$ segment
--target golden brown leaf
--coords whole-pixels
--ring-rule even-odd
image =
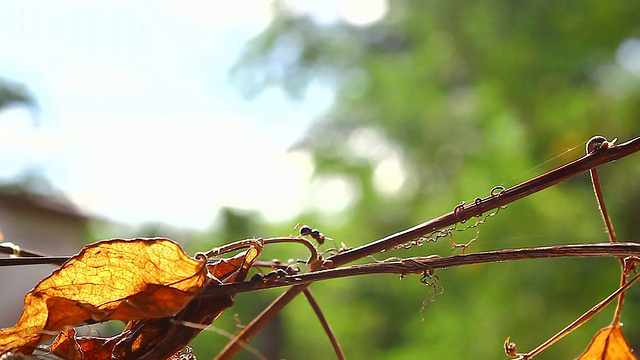
[[[237,281],[243,281],[246,277],[251,267],[261,252],[261,247],[252,246],[247,251],[228,259],[220,259],[215,263],[207,266],[209,273],[224,283],[229,283]]]
[[[121,239],[107,240],[85,246],[81,252],[73,257],[41,282],[24,297],[25,308],[16,326],[0,330],[0,351],[4,352],[10,350],[28,353],[45,338],[50,336],[44,332],[57,332],[66,327],[85,322],[91,323],[115,319],[126,321],[141,319],[169,317],[179,313],[207,283],[205,262],[194,259],[185,254],[179,245],[167,238],[125,240]]]
[[[50,346],[50,351],[57,356],[69,360],[106,360],[111,358],[112,350],[118,340],[118,337],[107,338],[93,337],[76,337],[76,330],[73,328],[67,328],[58,334],[56,338]]]
[[[592,340],[585,352],[577,360],[637,360],[622,332],[620,324],[615,324],[617,325],[607,327],[600,330]]]
[[[148,359],[164,359],[173,356],[183,348],[201,331],[212,322],[227,308],[233,305],[232,295],[225,294],[204,296],[204,291],[186,305],[177,315],[169,317],[137,320],[129,322],[123,333],[111,338],[83,337],[77,337],[72,329],[62,331],[51,346],[52,353],[71,360]],[[214,288],[220,284],[244,280],[251,266],[260,254],[261,248],[259,245],[250,248],[245,252],[228,259],[221,259],[212,264],[207,266],[209,273],[221,281],[210,281],[205,288],[210,289]]]
[[[516,356],[517,354],[516,344],[515,343],[510,341],[510,337],[507,337],[507,338],[504,343],[504,347],[505,353],[509,356]]]
[[[139,360],[167,359],[188,344],[193,338],[209,325],[227,308],[233,305],[233,295],[227,294],[216,294],[203,295],[219,285],[218,281],[210,281],[203,293],[192,301],[175,317],[142,321],[128,328],[128,335],[116,344],[112,354],[116,358],[126,355]],[[221,259],[212,265],[208,266],[210,274],[214,276],[223,283],[228,283],[245,280],[249,270],[261,252],[261,246],[252,246],[246,251],[228,259]]]

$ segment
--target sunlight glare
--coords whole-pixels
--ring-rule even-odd
[[[619,64],[626,70],[634,74],[640,74],[640,39],[636,38],[629,38],[624,41],[619,47],[616,52],[616,58]]]
[[[391,153],[375,166],[373,174],[373,184],[376,190],[382,194],[387,195],[393,195],[398,193],[402,189],[407,177],[406,171],[403,165],[402,158],[398,152]]]
[[[358,195],[357,187],[349,180],[342,176],[326,176],[314,180],[311,185],[311,198],[308,202],[310,208],[325,213],[338,213],[347,209],[356,199]]]
[[[355,26],[366,26],[382,20],[387,14],[389,10],[388,0],[370,0],[365,2],[358,0],[340,0],[338,9],[340,16],[347,22]]]
[[[225,25],[227,26],[237,24],[245,28],[249,24],[256,28],[255,31],[259,32],[267,26],[271,20],[272,16],[271,5],[272,1],[214,1],[184,0],[166,0],[166,7],[175,15],[183,18],[191,22],[207,24]]]
[[[293,155],[255,130],[248,121],[237,118],[205,118],[194,116],[155,118],[135,118],[93,115],[83,115],[83,122],[75,120],[76,125],[69,137],[68,153],[74,184],[71,198],[79,204],[103,214],[112,214],[114,220],[130,222],[150,221],[168,221],[198,228],[206,227],[212,222],[221,206],[226,206],[244,209],[260,209],[268,220],[280,220],[290,218],[300,211],[305,193],[303,186],[311,175],[312,167],[308,158],[299,154]]]
[[[60,78],[61,84],[71,90],[83,93],[125,95],[132,94],[139,90],[142,86],[143,80],[141,76],[132,71],[110,65],[93,63],[78,61],[71,61],[64,64]]]

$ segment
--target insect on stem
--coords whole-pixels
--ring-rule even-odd
[[[607,210],[604,199],[601,183],[599,177],[597,168],[591,168],[589,172],[594,192],[601,215],[605,223],[610,242],[617,242],[616,236],[613,224]],[[602,136],[594,136],[586,143],[586,150],[587,154],[603,148],[608,148],[614,146],[617,139],[609,142]],[[621,292],[619,296],[611,325],[619,324],[625,297],[625,292]],[[621,272],[620,287],[624,286],[627,279],[627,272],[625,260],[620,257]]]
[[[608,235],[611,242],[617,242],[613,225],[607,210],[606,207],[597,168],[595,167],[589,170],[589,171],[595,195],[601,215],[605,223]],[[587,142],[586,147],[587,155],[595,151],[610,148],[614,146],[617,138],[609,142],[603,136],[594,136]]]

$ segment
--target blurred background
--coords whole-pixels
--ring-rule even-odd
[[[297,223],[309,223],[340,243],[355,247],[449,212],[460,202],[486,196],[494,185],[509,187],[583,155],[585,141],[595,134],[624,141],[640,135],[640,3],[459,1],[215,1],[109,2],[0,0],[0,225],[6,241],[51,254],[73,254],[88,242],[111,237],[165,236],[180,242],[191,254],[239,239],[290,235]],[[617,288],[620,267],[615,259],[554,259],[471,266],[437,271],[444,292],[420,311],[431,294],[416,276],[381,275],[329,281],[311,286],[349,359],[505,359],[501,344],[509,335],[522,352],[534,348]],[[510,205],[479,228],[479,238],[468,251],[608,241],[587,174]],[[328,341],[305,299],[296,299],[250,344],[268,359],[334,358]],[[604,192],[620,241],[639,240],[640,159],[635,155],[601,168]],[[191,344],[198,359],[211,359],[228,341],[224,334],[236,333],[282,291],[238,294],[235,305]],[[52,266],[0,268],[3,285],[0,327],[12,326],[20,315],[22,296],[52,270]],[[541,355],[541,359],[575,358],[586,348],[592,336],[611,321],[610,308]],[[640,290],[631,288],[623,315],[624,331],[633,348],[640,349]],[[447,240],[408,250],[381,254],[376,257],[455,254]],[[265,250],[264,258],[296,259],[308,256],[297,247],[280,246]],[[454,235],[461,244],[477,234],[471,230]],[[238,359],[257,358],[244,349]]]

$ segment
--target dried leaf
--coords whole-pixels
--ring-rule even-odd
[[[251,247],[246,251],[231,258],[227,259],[221,259],[214,263],[207,266],[210,274],[224,283],[229,283],[239,281],[243,281],[246,277],[253,264],[257,259],[261,252],[262,248],[256,245]]]
[[[517,350],[516,345],[515,343],[510,341],[510,337],[507,337],[507,338],[504,343],[504,347],[505,353],[509,356],[516,356],[517,354]]]
[[[601,329],[592,340],[585,352],[577,360],[637,360],[622,332],[620,324],[616,324],[615,326],[611,326]]]
[[[141,321],[130,328],[128,336],[117,344],[112,355],[116,358],[125,354],[139,360],[145,360],[166,359],[184,347],[197,335],[217,318],[227,308],[233,305],[233,295],[218,295],[200,296],[193,300],[176,316],[169,318]],[[246,277],[249,270],[261,252],[261,248],[253,246],[244,252],[229,259],[222,259],[213,265],[208,266],[210,273],[223,283],[229,283],[237,281],[243,281]],[[217,281],[210,281],[206,288],[207,293],[219,285]]]
[[[120,336],[110,338],[90,337],[77,337],[75,328],[67,328],[58,334],[50,347],[52,353],[61,358],[73,360],[107,359],[111,358],[112,351]]]
[[[75,331],[66,330],[61,333],[51,346],[51,352],[71,360],[146,359],[167,359],[182,350],[196,335],[212,322],[227,308],[233,305],[232,295],[214,295],[210,296],[198,296],[186,305],[177,315],[169,317],[131,321],[122,333],[112,338],[82,337],[75,337]],[[221,283],[225,283],[244,280],[251,266],[260,254],[261,247],[252,247],[245,252],[228,259],[222,259],[206,267],[210,274],[220,281],[210,281],[206,288],[213,289]]]
[[[125,240],[121,239],[107,240],[85,246],[81,252],[74,256],[41,282],[24,297],[25,308],[16,326],[0,330],[0,351],[5,352],[9,350],[28,353],[51,333],[85,322],[90,323],[115,319],[126,321],[173,316],[182,310],[197,293],[206,285],[207,279],[204,261],[194,259],[185,254],[181,247],[172,240],[158,238]]]
[[[172,355],[168,360],[197,360],[197,359],[193,353],[193,350],[189,347],[188,346],[183,349]]]

